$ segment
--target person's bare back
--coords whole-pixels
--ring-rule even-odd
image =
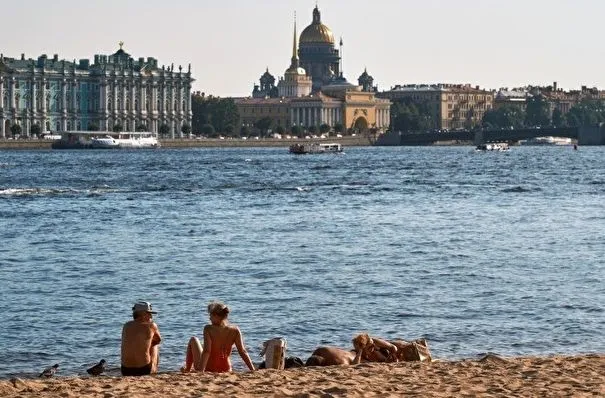
[[[121,358],[122,371],[123,375],[137,375],[153,373],[157,371],[158,357],[158,349],[157,345],[161,342],[161,338],[158,327],[152,320],[152,316],[151,305],[147,303],[137,303],[133,309],[133,316],[135,319],[124,324],[122,331]],[[149,310],[145,309],[144,305],[148,306]]]

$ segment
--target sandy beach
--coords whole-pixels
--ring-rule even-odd
[[[288,397],[397,397],[401,396],[436,397],[593,397],[605,395],[605,355],[510,358],[488,355],[475,360],[451,361],[435,361],[431,363],[408,362],[391,364],[363,364],[345,367],[303,368],[280,371],[274,370],[263,370],[250,373],[210,374],[183,374],[172,372],[139,378],[128,378],[103,376],[96,378],[58,378],[47,380],[33,380],[13,379],[0,382],[0,396],[11,397],[35,396],[40,397],[158,397],[231,396]]]

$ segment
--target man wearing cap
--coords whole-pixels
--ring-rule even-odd
[[[156,314],[150,303],[141,301],[134,304],[132,309],[134,320],[127,322],[123,327],[122,333],[121,354],[121,372],[123,376],[141,376],[156,373],[159,361],[159,353],[158,346],[161,341],[161,338],[158,327],[152,320],[152,314]]]

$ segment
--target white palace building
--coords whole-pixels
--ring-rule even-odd
[[[173,65],[169,67],[159,66],[156,59],[149,57],[136,60],[122,49],[124,43],[120,43],[120,49],[112,55],[96,55],[92,65],[88,59],[70,62],[58,59],[57,54],[51,59],[42,54],[37,60],[27,59],[22,55],[20,59],[7,58],[0,54],[0,139],[11,136],[11,125],[21,125],[22,135],[29,136],[32,126],[37,124],[41,131],[103,130],[112,131],[118,124],[122,131],[144,130],[158,133],[162,124],[167,126],[171,137],[180,137],[183,124],[191,125],[191,89],[193,80],[190,65],[185,72],[180,65],[176,72]]]

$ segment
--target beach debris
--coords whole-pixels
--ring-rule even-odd
[[[101,359],[99,363],[95,365],[88,369],[87,368],[87,373],[93,376],[98,376],[105,372],[106,368],[105,369],[106,363],[105,359]]]
[[[480,354],[479,353],[480,357],[477,362],[495,362],[504,363],[508,362],[508,361],[497,354],[490,352],[486,352],[488,353]]]
[[[59,366],[58,364],[54,364],[54,365],[45,369],[40,373],[39,377],[51,378],[56,372]]]

